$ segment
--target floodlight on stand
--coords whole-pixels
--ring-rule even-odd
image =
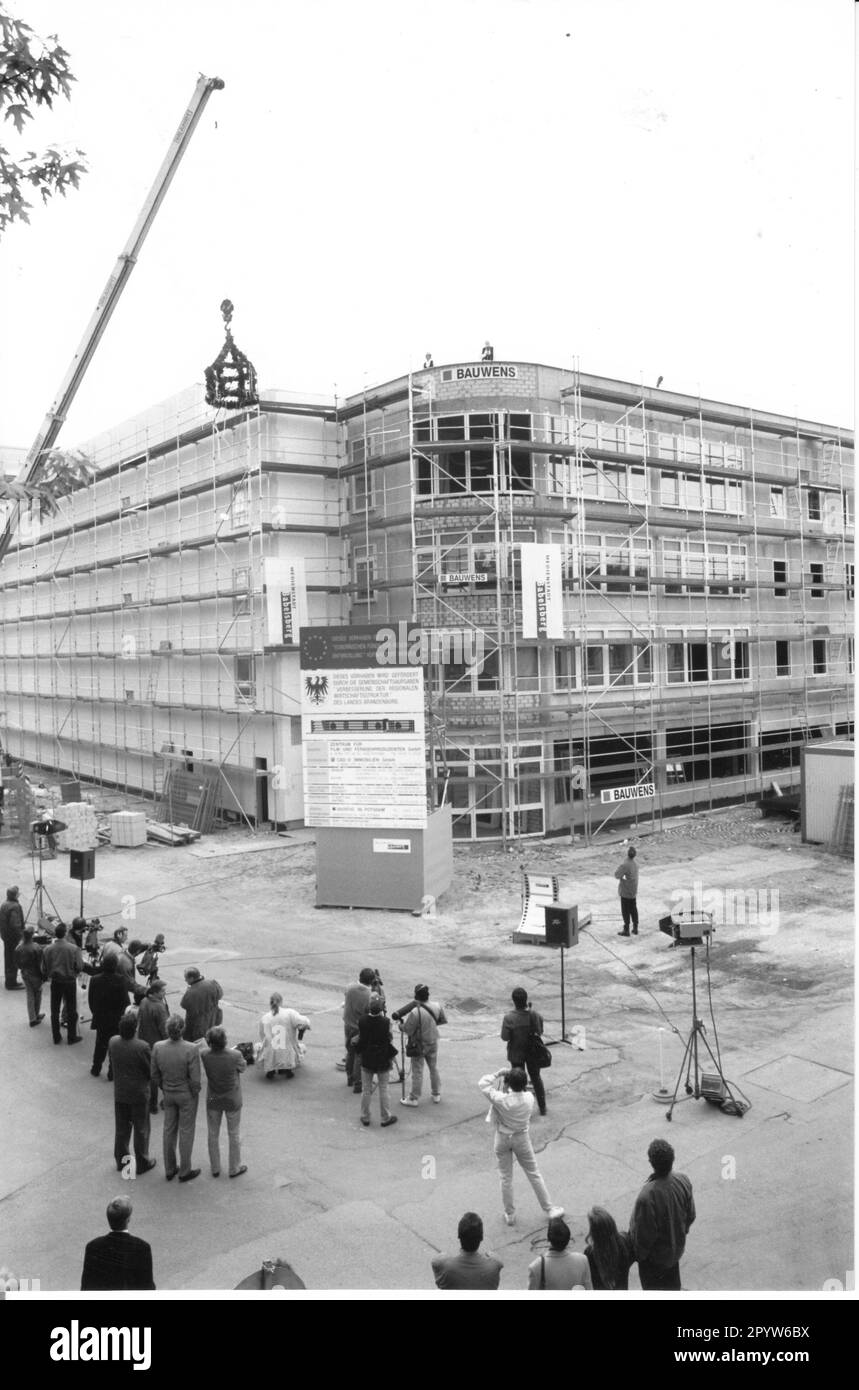
[[[36,905],[36,919],[39,926],[46,925],[44,909],[44,898],[48,899],[56,918],[60,917],[58,909],[44,886],[43,879],[43,860],[46,840],[52,852],[54,847],[51,842],[54,836],[67,828],[66,823],[50,816],[46,816],[30,822],[30,829],[33,849],[38,855],[38,875],[35,881],[34,893],[25,916],[25,924],[29,921],[30,915]]]

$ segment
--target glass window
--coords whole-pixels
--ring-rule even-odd
[[[631,644],[625,643],[610,643],[608,647],[609,667],[609,676],[611,685],[631,685],[633,681],[633,649]]]
[[[255,664],[253,656],[235,656],[235,680],[237,697],[242,700],[253,701],[255,697]]]
[[[588,646],[586,650],[586,660],[587,682],[588,686],[601,686],[605,684],[605,665],[604,650],[602,646]]]
[[[823,587],[824,575],[824,568],[822,563],[811,563],[809,568],[810,570],[810,597],[813,599],[823,599],[825,595]]]
[[[788,592],[786,587],[787,579],[787,562],[782,560],[773,560],[773,569],[774,596],[779,597],[786,597]]]
[[[554,651],[554,674],[555,690],[563,692],[574,690],[576,686],[576,670],[575,649],[571,646],[555,646]]]
[[[702,510],[702,486],[700,477],[686,474],[684,477],[684,502],[687,509],[694,510]]]
[[[685,661],[685,644],[681,642],[668,642],[667,647],[667,675],[669,683],[685,683],[686,678]]]
[[[711,643],[711,680],[722,680],[731,679],[733,672],[734,650],[734,642],[730,639],[723,639]]]
[[[706,483],[707,509],[722,512],[726,511],[726,485],[724,480],[712,478],[707,478]]]
[[[827,671],[827,643],[826,639],[814,639],[812,643],[813,674],[825,674]]]
[[[790,644],[789,640],[777,640],[775,644],[776,677],[786,677],[790,676],[791,667],[790,658]]]
[[[437,437],[439,441],[457,441],[465,439],[465,415],[440,416],[437,421]]]
[[[855,563],[846,563],[845,568],[846,598],[852,601],[855,597]]]
[[[660,505],[667,507],[679,507],[679,478],[677,474],[662,471],[660,475],[660,493],[659,497]]]
[[[810,521],[817,521],[821,520],[821,495],[819,489],[808,489],[806,494],[807,516]]]
[[[585,461],[582,464],[582,493],[587,496],[596,497],[599,495],[599,483],[600,479],[599,470],[596,464]]]
[[[650,684],[652,677],[652,669],[651,658],[652,650],[650,646],[637,645],[635,648],[636,656],[636,680],[638,684]]]

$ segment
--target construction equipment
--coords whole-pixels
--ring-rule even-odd
[[[184,154],[212,91],[223,89],[225,83],[219,78],[210,78],[202,74],[128,240],[108,280],[56,397],[45,418],[16,481],[20,486],[33,483],[56,441],[81,382],[139,256],[142,246]],[[4,557],[14,536],[20,504],[13,509],[0,541],[0,563]]]

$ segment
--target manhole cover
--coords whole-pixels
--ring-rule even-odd
[[[847,1083],[851,1078],[849,1074],[793,1055],[787,1055],[745,1073],[744,1078],[769,1090],[798,1101],[807,1102],[813,1101]]]
[[[468,997],[458,1001],[451,1001],[450,1007],[454,1008],[458,1011],[473,1014],[481,1011],[488,1007],[482,1002],[472,997]]]
[[[276,968],[272,973],[277,979],[291,979],[300,977],[304,974],[304,970],[302,966],[289,965]]]

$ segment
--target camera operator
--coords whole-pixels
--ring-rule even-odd
[[[349,986],[344,992],[343,1018],[346,1055],[343,1063],[338,1064],[338,1068],[346,1071],[347,1083],[357,1095],[362,1089],[361,1070],[354,1048],[354,1041],[358,1033],[360,1019],[369,1013],[370,999],[373,994],[378,995],[383,1013],[385,1009],[385,997],[381,978],[377,970],[371,967],[365,967],[360,972],[357,982]]]

